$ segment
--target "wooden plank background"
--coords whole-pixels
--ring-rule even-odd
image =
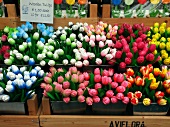
[[[132,25],[137,23],[139,24],[144,23],[144,25],[149,26],[154,26],[152,25],[156,22],[161,23],[166,22],[168,27],[169,25],[170,27],[170,17],[164,17],[166,18],[161,17],[163,18],[100,18],[99,20],[107,23],[110,24],[114,25],[115,24],[122,25],[123,23],[127,23]]]
[[[161,23],[166,22],[168,27],[169,25],[170,27],[170,18],[166,17],[165,18],[161,17],[163,18],[54,18],[54,23],[52,24],[45,24],[47,25],[54,26],[52,27],[57,28],[59,26],[63,26],[61,27],[68,26],[68,23],[71,22],[75,23],[77,22],[81,22],[95,25],[100,21],[106,22],[106,23],[114,25],[115,24],[122,25],[123,23],[134,24],[139,23],[137,24],[144,23],[144,25],[149,26],[153,26],[154,23],[157,22]],[[5,17],[7,18],[0,18],[0,23],[1,21],[0,28],[1,29],[2,29],[6,26],[15,27],[19,26],[24,23],[26,23],[19,20],[21,19],[18,17],[13,17],[9,18]],[[38,23],[33,23],[34,25],[34,26]]]

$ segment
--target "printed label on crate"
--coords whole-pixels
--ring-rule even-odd
[[[144,122],[145,121],[140,122],[142,121],[131,121],[133,122],[125,121],[111,121],[109,127],[145,127]]]
[[[46,23],[51,23],[52,25],[53,21],[54,7],[53,8],[54,4],[54,1],[52,0],[21,0],[20,3],[21,17],[21,21],[37,22]]]

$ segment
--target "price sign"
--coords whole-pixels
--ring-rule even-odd
[[[21,0],[20,3],[21,22],[22,21],[36,22],[47,23],[51,23],[52,25],[53,21],[53,16],[54,12],[53,14],[54,8],[54,0]]]

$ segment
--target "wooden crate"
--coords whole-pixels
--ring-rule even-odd
[[[38,109],[38,106],[37,95],[34,95],[33,98],[29,99],[27,102],[29,115],[0,115],[0,126],[5,127],[39,127],[39,115],[41,111],[41,108]]]
[[[63,126],[70,127],[168,127],[170,122],[170,117],[168,116],[106,116],[88,115],[51,115],[51,113],[49,99],[44,97],[42,99],[42,111],[39,118],[40,118],[40,126],[43,127],[65,127]],[[143,125],[145,126],[142,126]]]

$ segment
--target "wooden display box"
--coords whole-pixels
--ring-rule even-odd
[[[31,99],[27,100],[28,110],[28,115],[0,115],[0,125],[3,127],[39,127],[39,115],[41,111],[41,108],[38,109],[38,104],[37,95],[34,95]]]
[[[168,127],[169,125],[170,117],[168,116],[118,116],[94,115],[50,115],[52,114],[51,112],[49,100],[48,98],[43,97],[42,100],[42,110],[39,118],[40,120],[40,126],[43,127],[85,127]]]

